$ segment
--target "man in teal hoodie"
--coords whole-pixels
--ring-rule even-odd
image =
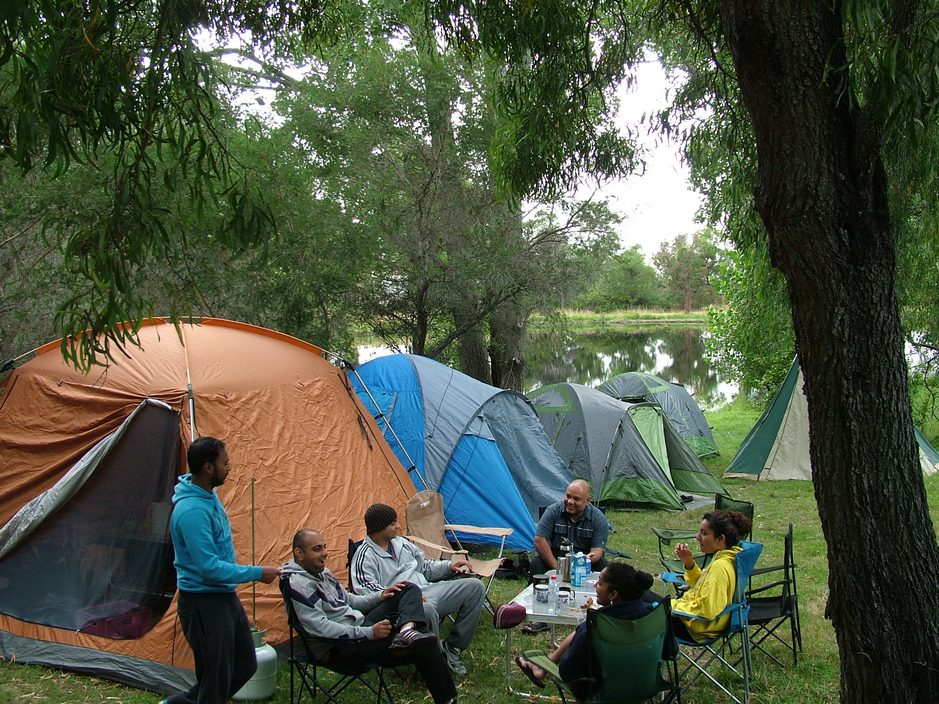
[[[226,480],[230,470],[229,457],[223,441],[209,437],[203,437],[194,441],[188,449],[187,460],[190,473],[179,478],[173,497],[174,506],[170,526],[175,555],[178,591],[178,614],[184,634],[194,654],[197,683],[187,691],[178,693],[165,700],[168,704],[224,704],[252,677],[257,667],[253,642],[245,610],[234,591],[238,584],[259,580],[270,584],[280,574],[280,568],[271,566],[245,566],[237,563],[228,516],[214,490]]]

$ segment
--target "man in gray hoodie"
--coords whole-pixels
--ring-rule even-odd
[[[294,537],[292,545],[293,559],[283,565],[283,574],[287,576],[293,606],[302,627],[313,638],[307,641],[314,657],[328,666],[335,664],[354,665],[371,661],[384,665],[394,665],[409,661],[415,665],[436,704],[456,704],[456,691],[452,678],[446,667],[434,633],[428,631],[420,589],[406,582],[399,581],[378,592],[366,595],[349,594],[326,566],[329,551],[321,534],[311,529],[301,529]]]
[[[428,560],[417,546],[401,537],[396,511],[386,504],[376,503],[368,508],[364,516],[367,536],[355,553],[350,568],[353,589],[360,594],[376,593],[399,581],[409,581],[420,587],[428,611],[436,611],[438,621],[449,614],[454,614],[454,623],[441,645],[449,668],[455,675],[464,676],[468,673],[462,655],[474,636],[486,595],[485,585],[478,579],[449,579],[456,576],[470,573],[473,567],[468,560]]]

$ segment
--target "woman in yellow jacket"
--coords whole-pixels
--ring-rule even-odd
[[[713,556],[707,567],[703,570],[695,563],[692,553],[687,544],[677,544],[675,554],[684,564],[686,582],[691,586],[682,597],[672,602],[672,610],[694,615],[706,619],[713,619],[732,602],[736,585],[735,556],[741,549],[738,544],[742,538],[750,533],[752,522],[748,517],[737,511],[717,510],[706,513],[701,521],[696,539],[705,555]],[[699,620],[680,616],[675,614],[673,618],[674,635],[684,640],[705,641],[720,634],[726,629],[730,614],[715,620]]]

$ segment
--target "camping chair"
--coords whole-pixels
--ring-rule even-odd
[[[428,559],[468,559],[468,552],[461,546],[457,533],[484,536],[501,539],[498,555],[494,560],[472,560],[474,574],[486,580],[486,605],[491,614],[495,612],[488,594],[496,572],[503,560],[506,540],[513,532],[512,528],[490,527],[480,527],[468,525],[448,524],[444,523],[443,500],[439,493],[432,491],[422,491],[414,495],[409,501],[406,508],[407,533],[406,538],[419,546]],[[456,546],[455,550],[447,536],[448,532]]]
[[[677,657],[663,658],[663,648],[670,635],[670,614],[667,598],[648,614],[637,620],[624,620],[611,617],[591,608],[587,615],[588,636],[600,671],[585,679],[584,683],[599,683],[599,688],[587,702],[591,704],[640,704],[665,691],[660,702],[680,701],[680,685],[677,669]],[[563,701],[576,698],[571,685],[560,678],[557,664],[553,663],[543,651],[524,652],[525,659],[544,669],[555,684]],[[669,679],[663,678],[663,669],[668,671]]]
[[[749,578],[762,551],[763,545],[743,540],[740,545],[743,549],[735,556],[735,573],[736,579],[734,599],[724,610],[713,619],[706,619],[673,609],[674,615],[701,621],[713,621],[725,615],[730,616],[726,630],[715,637],[705,641],[686,640],[676,636],[681,657],[686,663],[680,675],[682,679],[693,670],[689,684],[703,675],[735,702],[739,704],[748,704],[750,696],[750,668],[751,664],[748,615],[749,609],[746,594]],[[736,696],[715,677],[709,670],[718,663],[722,664],[743,680],[742,699]],[[739,657],[731,663],[730,652],[736,637],[740,640]]]
[[[281,575],[279,582],[280,589],[288,618],[289,632],[288,661],[290,669],[290,704],[298,704],[302,702],[304,693],[308,694],[311,700],[315,699],[317,691],[322,692],[326,699],[333,704],[338,704],[340,695],[351,685],[358,682],[372,692],[376,697],[376,704],[395,704],[385,681],[383,666],[372,662],[363,662],[353,667],[344,667],[322,663],[315,657],[312,643],[318,639],[306,632],[300,623],[295,610],[290,592],[289,575]],[[320,672],[321,668],[339,675],[332,683],[325,682]]]
[[[793,527],[791,522],[784,540],[784,553],[783,564],[757,569],[752,572],[750,588],[747,595],[750,605],[749,624],[753,630],[750,636],[751,650],[758,649],[782,667],[782,662],[761,645],[771,636],[792,651],[793,665],[797,665],[797,652],[802,650],[801,627],[799,615],[795,565],[793,553]],[[778,579],[767,584],[754,587],[752,577],[774,573],[781,573]],[[788,642],[782,634],[782,628],[789,621],[789,637]]]
[[[694,539],[697,534],[697,530],[660,528],[651,528],[658,539],[658,547],[661,563],[668,572],[684,572],[683,562],[674,556],[674,547],[677,543],[684,542]],[[714,510],[735,510],[742,513],[752,520],[754,515],[754,506],[751,502],[733,499],[720,494],[715,494]],[[702,569],[706,567],[709,560],[708,556],[702,555],[695,555],[694,560]],[[750,535],[740,537],[743,540],[752,538],[752,528]]]

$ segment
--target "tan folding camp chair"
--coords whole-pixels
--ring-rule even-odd
[[[423,491],[414,495],[409,501],[406,508],[407,538],[419,547],[428,559],[465,559],[471,562],[474,574],[485,580],[487,595],[487,608],[492,612],[493,608],[488,595],[496,571],[502,562],[506,539],[514,532],[511,528],[491,527],[481,527],[458,524],[448,524],[444,522],[443,499],[439,493],[432,491]],[[499,550],[497,558],[489,560],[472,560],[460,543],[457,532],[467,535],[474,535],[494,537],[500,540]],[[451,543],[455,543],[456,549]]]

